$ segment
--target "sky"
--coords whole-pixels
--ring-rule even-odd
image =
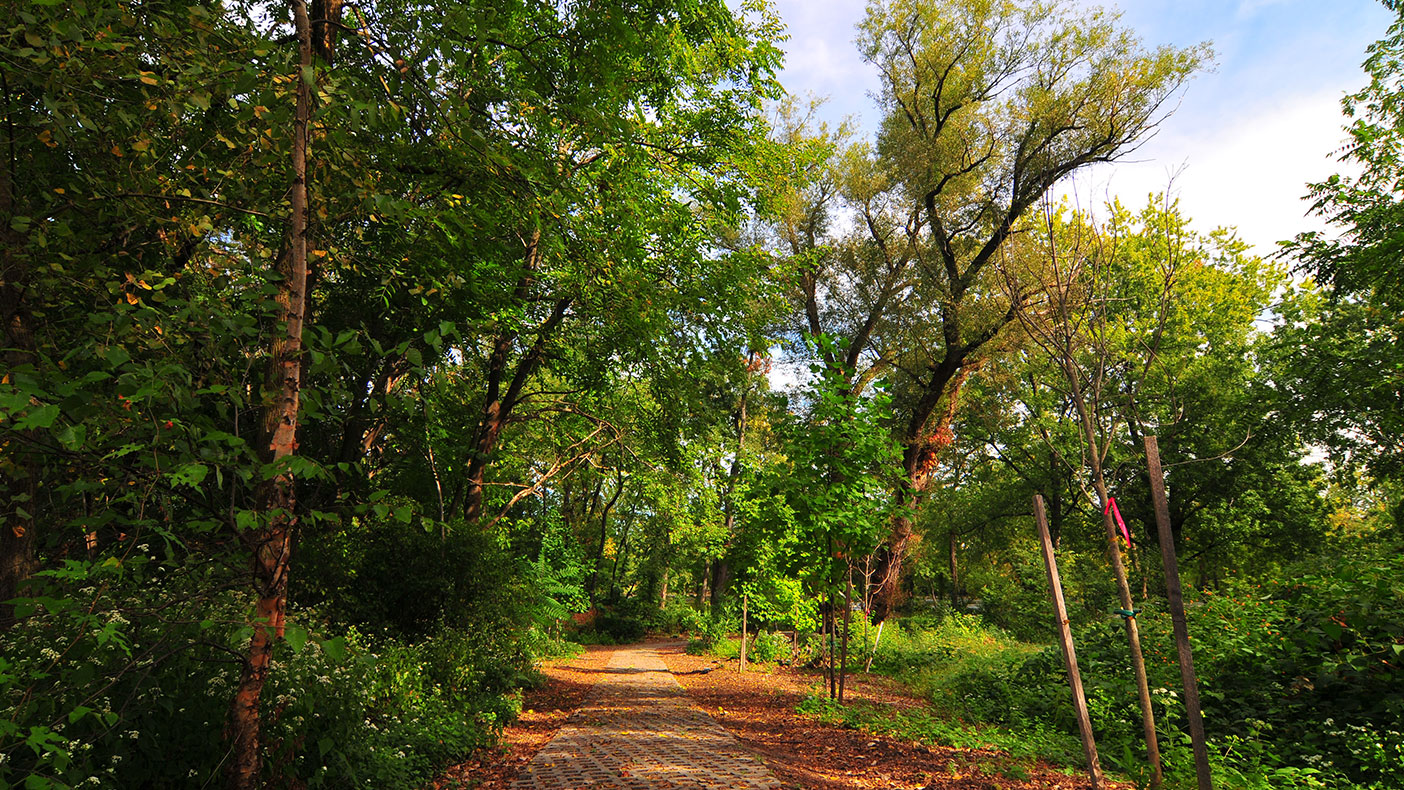
[[[1157,135],[1124,161],[1099,167],[1062,186],[1063,193],[1075,191],[1081,205],[1097,205],[1115,196],[1132,209],[1145,206],[1148,194],[1170,189],[1200,230],[1232,225],[1261,255],[1275,252],[1277,242],[1324,225],[1307,215],[1306,185],[1344,169],[1334,156],[1345,138],[1339,99],[1368,82],[1361,66],[1368,44],[1384,36],[1392,16],[1377,0],[1125,0],[1106,4],[1123,12],[1122,23],[1134,29],[1147,46],[1213,44],[1215,68],[1194,78],[1181,93],[1175,113],[1162,124]],[[852,42],[865,5],[861,0],[777,0],[778,11],[789,29],[786,64],[780,79],[790,93],[829,98],[819,115],[833,124],[849,116],[870,136],[880,118],[872,96],[878,89],[877,73],[860,58]]]

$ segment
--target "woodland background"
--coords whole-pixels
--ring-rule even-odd
[[[4,5],[0,38],[0,370],[0,787],[416,787],[493,740],[538,659],[584,642],[688,631],[703,649],[729,650],[744,595],[759,660],[822,661],[834,653],[817,633],[839,611],[848,663],[899,676],[928,694],[951,738],[976,723],[1028,753],[1079,761],[1029,501],[1046,499],[1105,761],[1136,779],[1140,727],[1102,512],[1113,495],[1130,526],[1125,585],[1136,598],[1169,784],[1192,782],[1141,438],[1159,437],[1216,770],[1224,787],[1404,787],[1404,422],[1402,21],[1364,55],[1371,83],[1344,101],[1346,176],[1303,187],[1336,232],[1300,235],[1270,259],[1251,255],[1226,217],[1184,217],[1168,190],[1138,206],[1052,203],[1048,191],[1081,168],[1127,156],[1166,116],[1187,80],[1212,62],[1208,45],[1147,50],[1107,12],[1025,0],[874,0],[857,34],[865,59],[882,74],[884,123],[875,142],[821,123],[776,81],[784,29],[764,0],[311,3],[38,0]],[[777,363],[802,371],[793,388],[772,389]]]

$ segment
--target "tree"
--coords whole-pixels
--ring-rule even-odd
[[[291,463],[296,454],[296,436],[301,417],[302,338],[306,325],[309,249],[308,164],[313,91],[315,86],[313,27],[305,0],[290,0],[297,50],[293,115],[290,129],[292,174],[286,239],[278,253],[277,328],[271,339],[265,378],[260,454],[272,473],[259,483],[256,494],[259,525],[239,535],[250,550],[257,599],[252,619],[253,632],[231,706],[228,731],[232,744],[225,785],[232,790],[257,790],[263,757],[260,745],[260,698],[269,673],[275,639],[283,639],[290,560],[297,500]],[[321,58],[330,63],[332,38],[322,39]]]
[[[1135,216],[1114,204],[1105,222],[1044,204],[1039,225],[1013,245],[1005,274],[1008,292],[1036,294],[1017,314],[1025,334],[1056,373],[1042,379],[1065,403],[1066,419],[1082,433],[1080,452],[1041,429],[1046,449],[1070,469],[1086,500],[1100,515],[1123,612],[1135,610],[1120,540],[1131,553],[1135,543],[1117,530],[1112,509],[1143,513],[1141,534],[1151,534],[1147,489],[1137,448],[1145,434],[1158,434],[1173,451],[1177,516],[1169,526],[1178,542],[1189,548],[1186,524],[1198,509],[1207,511],[1212,527],[1195,534],[1197,556],[1230,544],[1240,551],[1261,543],[1310,548],[1311,524],[1321,525],[1321,511],[1293,500],[1320,498],[1300,472],[1301,442],[1269,412],[1260,411],[1264,390],[1255,360],[1258,318],[1272,306],[1282,310],[1294,301],[1284,269],[1247,254],[1246,247],[1227,231],[1196,234],[1174,204],[1163,198]],[[1142,717],[1157,784],[1160,772],[1151,700],[1136,618],[1123,617],[1137,681]],[[1262,516],[1255,503],[1276,494],[1284,499],[1284,510],[1305,523]],[[1113,487],[1121,504],[1112,505]]]
[[[1277,374],[1291,408],[1315,425],[1314,437],[1334,450],[1341,463],[1363,468],[1382,482],[1404,480],[1404,454],[1398,437],[1404,433],[1404,336],[1397,318],[1404,309],[1404,196],[1398,152],[1404,136],[1404,4],[1389,0],[1384,5],[1400,14],[1385,37],[1370,46],[1364,66],[1371,83],[1342,100],[1349,136],[1340,160],[1360,170],[1358,177],[1336,175],[1309,187],[1314,211],[1337,227],[1339,234],[1314,232],[1300,234],[1284,248],[1329,291],[1329,299],[1316,311],[1296,311],[1286,316],[1276,337]]]
[[[625,430],[678,441],[690,407],[655,397],[707,352],[751,331],[748,322],[705,301],[752,291],[758,256],[713,254],[715,230],[753,191],[739,165],[761,129],[759,102],[773,87],[775,20],[763,4],[589,4],[392,2],[371,7],[300,1],[219,7],[190,3],[13,7],[0,48],[4,167],[0,167],[0,299],[6,374],[0,378],[0,600],[22,599],[0,622],[30,632],[75,618],[83,628],[77,651],[111,650],[103,684],[32,663],[1,681],[23,701],[0,731],[6,756],[66,716],[73,739],[52,738],[30,759],[5,761],[0,773],[67,780],[85,768],[68,744],[108,737],[87,697],[144,692],[181,661],[204,662],[181,678],[243,675],[227,724],[237,754],[219,764],[233,786],[248,786],[271,768],[264,684],[280,651],[298,650],[312,622],[296,595],[342,615],[330,628],[381,623],[340,600],[365,544],[420,545],[403,533],[425,523],[450,557],[477,545],[449,531],[454,493],[485,500],[510,534],[556,465],[566,474],[620,446]],[[466,620],[461,579],[396,632],[419,635]],[[128,774],[130,785],[166,784],[165,767],[146,764]],[[642,406],[606,430],[616,390]],[[521,447],[501,480],[487,474],[506,441]],[[292,556],[308,557],[319,574],[299,586]],[[111,615],[113,625],[94,637],[86,623]],[[124,596],[135,589],[162,603],[133,605]],[[388,578],[397,558],[383,554],[376,578]],[[485,498],[483,485],[525,483]]]
[[[1016,312],[992,273],[1020,219],[1055,183],[1087,166],[1120,158],[1151,134],[1167,112],[1164,104],[1208,58],[1207,47],[1146,49],[1107,12],[1076,10],[1062,4],[1005,0],[892,1],[871,3],[859,30],[859,49],[881,74],[883,121],[875,149],[851,148],[831,167],[858,227],[850,234],[827,233],[835,189],[819,187],[796,193],[811,200],[807,209],[792,211],[782,234],[799,264],[799,323],[805,333],[845,338],[842,350],[821,357],[855,391],[880,372],[892,370],[898,436],[903,446],[903,503],[917,507],[949,435],[963,382]],[[878,619],[896,602],[904,554],[914,534],[910,518],[898,517],[886,542],[879,574]]]
[[[792,566],[828,604],[829,688],[831,699],[844,700],[849,628],[853,601],[853,578],[861,558],[872,553],[879,544],[882,526],[894,515],[894,466],[898,450],[884,424],[890,399],[881,387],[870,393],[850,393],[836,373],[817,365],[813,371],[816,377],[807,393],[809,402],[807,418],[791,424],[786,444],[789,470],[788,499],[798,533]],[[839,605],[844,611],[842,631],[837,623]],[[843,643],[835,650],[834,639],[839,633]],[[821,344],[833,342],[822,336],[816,341]]]

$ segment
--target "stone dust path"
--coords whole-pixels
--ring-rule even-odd
[[[655,790],[773,790],[782,784],[760,761],[742,748],[737,739],[692,704],[657,652],[648,646],[620,647],[610,659],[587,704],[579,710],[524,768],[512,785],[513,790]]]

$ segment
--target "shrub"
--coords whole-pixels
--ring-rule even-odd
[[[657,623],[657,628],[668,633],[695,634],[701,633],[705,629],[706,618],[704,614],[685,603],[673,603],[660,612]]]
[[[609,636],[616,644],[625,644],[641,641],[645,635],[646,629],[643,620],[636,616],[618,614],[611,612],[603,612],[596,618],[596,629],[602,633]]]
[[[1189,623],[1215,774],[1233,788],[1364,788],[1382,790],[1404,786],[1404,636],[1404,557],[1384,546],[1360,556],[1318,558],[1274,580],[1232,580],[1222,589],[1190,602]],[[1068,732],[1076,731],[1059,648],[1021,643],[973,616],[952,616],[931,627],[888,628],[874,666],[903,678],[930,697],[942,714],[1029,731],[1042,727]],[[1106,616],[1078,628],[1074,638],[1092,719],[1107,763],[1130,774],[1140,769],[1140,718],[1122,622]],[[1185,717],[1170,619],[1160,602],[1150,601],[1138,619],[1169,786],[1193,786],[1193,763],[1182,727]]]
[[[30,616],[0,636],[0,694],[14,718],[0,728],[0,746],[9,758],[0,765],[0,786],[63,787],[90,781],[113,787],[174,787],[219,782],[223,724],[238,675],[237,665],[222,660],[218,646],[239,647],[247,640],[246,630],[215,623],[239,621],[244,606],[227,596],[207,604],[189,626],[159,629],[118,613],[101,616],[58,663],[47,646],[73,641],[72,620],[47,613]],[[303,638],[295,625],[294,638],[277,643],[265,699],[263,727],[269,787],[410,787],[425,781],[436,769],[489,743],[500,727],[517,713],[511,691],[529,678],[529,667],[506,651],[499,635],[486,631],[448,631],[411,643],[349,631],[337,639]],[[308,623],[309,612],[292,612],[291,624]]]
[[[790,661],[792,652],[792,645],[789,637],[785,634],[777,632],[763,632],[755,634],[748,651],[748,659],[759,662]]]

